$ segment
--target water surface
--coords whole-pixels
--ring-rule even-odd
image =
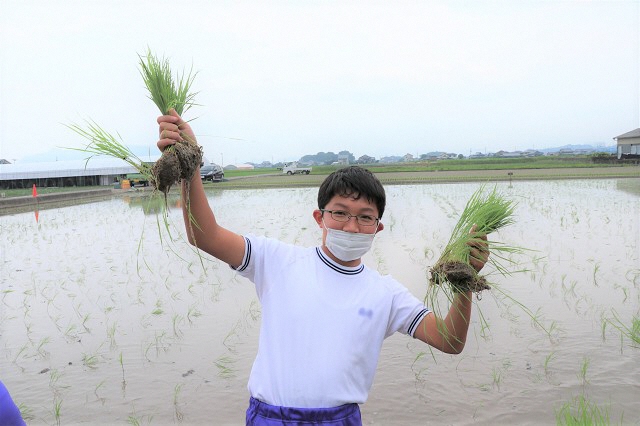
[[[157,217],[158,206],[138,197],[114,199],[39,212],[37,223],[33,212],[1,217],[0,376],[32,424],[130,424],[243,424],[248,397],[246,382],[256,351],[261,309],[250,282],[237,276],[228,266],[194,251],[185,243],[180,211],[172,200],[167,226]],[[430,352],[424,344],[399,334],[387,339],[369,400],[362,408],[364,423],[385,425],[466,424],[553,424],[558,409],[580,395],[609,410],[612,422],[639,423],[640,350],[612,324],[630,325],[640,314],[640,185],[637,179],[521,182],[498,184],[498,189],[518,201],[517,223],[492,238],[500,241],[537,250],[517,259],[520,272],[505,278],[486,268],[495,288],[476,301],[467,347],[460,356]],[[428,268],[435,262],[469,196],[479,184],[443,184],[439,185],[388,186],[388,206],[383,221],[385,226],[364,261],[371,267],[397,278],[421,299],[426,293]],[[239,233],[252,232],[307,246],[320,243],[320,232],[311,215],[318,191],[313,188],[214,191],[208,194],[220,222]]]

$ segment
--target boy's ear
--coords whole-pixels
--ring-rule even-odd
[[[313,216],[319,226],[322,227],[322,212],[318,209],[317,209],[313,211]]]
[[[378,223],[377,231],[376,231],[377,233],[382,231],[384,228],[384,224],[381,222]]]

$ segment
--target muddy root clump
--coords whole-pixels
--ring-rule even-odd
[[[182,179],[190,182],[196,170],[201,164],[203,154],[201,147],[194,143],[183,142],[179,142],[170,147],[165,149],[160,159],[154,165],[152,169],[153,181],[155,188],[166,195],[171,187]]]
[[[180,169],[179,160],[174,149],[166,149],[158,161],[156,161],[152,169],[152,182],[156,189],[166,195],[172,185],[178,181],[180,177]]]
[[[203,155],[202,148],[196,144],[188,143],[178,143],[176,149],[180,163],[180,178],[190,181],[196,170],[201,164]]]
[[[478,293],[484,290],[488,290],[491,288],[484,277],[479,275],[472,266],[466,263],[458,261],[448,261],[438,264],[431,269],[430,268],[431,278],[430,282],[433,284],[441,284],[448,282],[451,286],[454,292],[463,292],[470,291]]]

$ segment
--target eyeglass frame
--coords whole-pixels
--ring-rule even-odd
[[[330,214],[331,218],[337,222],[344,223],[348,223],[351,218],[356,218],[356,223],[361,226],[368,226],[366,227],[378,225],[381,219],[372,215],[353,215],[346,211],[342,210],[337,210],[319,209],[323,214],[326,212]],[[360,222],[360,218],[364,216],[373,218],[374,222],[370,224],[364,224]],[[343,220],[337,219],[333,216],[334,212],[337,213],[343,213],[347,216],[347,220]]]

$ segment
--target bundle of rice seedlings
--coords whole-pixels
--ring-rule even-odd
[[[140,72],[149,93],[149,97],[158,107],[162,114],[168,114],[173,107],[180,116],[192,106],[195,105],[193,101],[196,94],[191,92],[191,87],[196,75],[191,71],[187,74],[183,73],[175,76],[175,80],[168,60],[164,58],[157,58],[148,48],[146,56],[138,55],[140,60]],[[164,150],[162,156],[154,165],[152,172],[155,178],[156,188],[166,195],[171,186],[183,179],[188,185],[195,172],[202,162],[203,152],[201,147],[191,138],[183,134],[183,140]]]
[[[172,186],[184,178],[188,184],[202,161],[203,153],[202,148],[191,138],[183,134],[183,140],[164,150],[160,159],[151,167],[145,164],[122,143],[119,134],[117,138],[107,132],[93,121],[87,121],[87,128],[75,124],[66,126],[91,142],[83,148],[77,149],[92,154],[87,161],[94,156],[101,155],[122,159],[134,167],[150,181],[155,188],[166,196]],[[145,57],[140,56],[141,74],[149,92],[149,96],[164,115],[173,107],[179,115],[194,105],[193,100],[196,93],[189,92],[195,76],[191,72],[185,77],[184,73],[176,76],[175,82],[167,59],[158,60],[149,50]]]
[[[187,187],[184,196],[186,205],[190,210],[189,193],[189,185],[191,180],[202,161],[203,154],[202,149],[196,142],[186,134],[182,134],[183,140],[165,149],[160,159],[152,167],[145,163],[121,142],[121,136],[114,137],[93,121],[87,121],[86,127],[76,124],[66,126],[90,142],[83,148],[68,148],[89,153],[88,161],[95,156],[108,156],[121,159],[131,165],[151,183],[158,191],[164,194],[165,210],[164,218],[166,229],[170,230],[167,220],[167,195],[172,185],[184,179]],[[163,114],[167,114],[173,108],[180,115],[194,105],[193,100],[196,94],[191,92],[191,86],[195,77],[193,73],[177,75],[174,82],[168,60],[156,58],[149,49],[146,56],[138,55],[140,59],[140,71],[151,98]],[[193,237],[193,218],[191,218],[189,231]]]
[[[448,284],[450,290],[454,293],[470,291],[477,293],[490,288],[485,277],[479,275],[475,269],[470,265],[471,251],[474,247],[480,249],[484,246],[485,241],[481,238],[514,223],[513,216],[515,205],[512,201],[506,199],[494,189],[486,194],[483,185],[470,197],[453,231],[450,239],[437,262],[430,270],[430,284],[435,285]],[[509,261],[506,255],[510,253],[522,252],[522,249],[505,245],[496,241],[488,241],[491,253],[487,263],[491,263],[502,274],[508,273],[501,261]]]
[[[463,298],[468,299],[466,292],[476,293],[479,300],[482,291],[491,289],[486,277],[480,275],[471,265],[473,248],[481,251],[481,257],[488,254],[485,250],[491,251],[485,265],[491,265],[499,275],[509,276],[516,272],[523,272],[523,269],[517,270],[513,268],[518,262],[516,255],[531,251],[526,248],[510,246],[495,240],[495,232],[514,223],[514,210],[517,204],[497,192],[496,188],[487,192],[482,185],[469,199],[440,257],[430,271],[430,281],[424,303],[441,318],[453,309],[459,309],[459,305],[455,302],[455,296],[460,294]],[[498,283],[493,283],[492,293],[497,294],[497,303],[512,302],[530,317],[533,323],[551,336],[551,331],[543,324],[539,314],[531,311],[527,306],[512,297]],[[478,308],[479,320],[481,325],[480,334],[485,336],[490,326],[482,311]],[[448,339],[454,339],[443,321],[437,325],[441,333]],[[449,307],[442,305],[443,298],[449,301]]]
[[[195,105],[194,100],[196,93],[191,93],[191,87],[197,73],[193,73],[191,69],[188,74],[183,73],[177,76],[174,80],[169,61],[165,58],[159,59],[148,48],[146,56],[139,55],[140,73],[149,92],[149,97],[157,106],[162,114],[167,114],[172,107],[180,115]]]
[[[121,138],[119,134],[117,138],[105,130],[93,121],[87,121],[87,127],[85,128],[77,124],[65,125],[69,128],[81,136],[90,141],[84,148],[67,148],[92,154],[86,159],[86,163],[95,156],[109,156],[115,158],[121,159],[135,168],[141,174],[155,186],[156,180],[151,167],[145,163],[121,142]]]

